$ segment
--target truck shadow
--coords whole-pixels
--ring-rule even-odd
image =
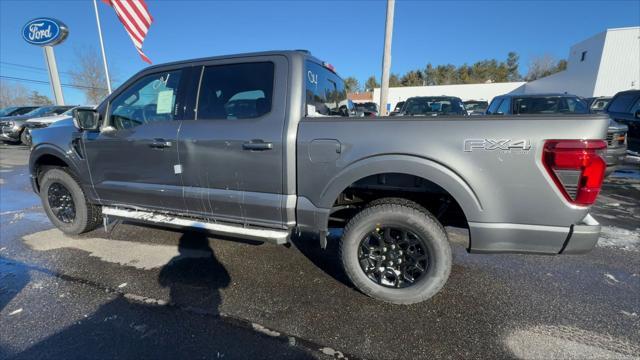
[[[328,239],[326,249],[322,249],[319,245],[318,238],[308,234],[294,235],[291,238],[291,243],[310,261],[317,267],[333,278],[347,287],[354,288],[343,269],[338,252],[341,233],[331,232]]]
[[[221,302],[220,290],[227,287],[231,280],[228,272],[216,257],[206,234],[195,232],[186,232],[180,238],[178,247],[179,253],[162,268],[158,276],[160,285],[169,289],[170,299],[168,304],[157,300],[142,298],[132,301],[130,296],[119,294],[113,299],[99,307],[95,312],[18,354],[15,358],[169,358],[274,358],[283,356],[289,358],[311,358],[310,354],[299,348],[291,346],[285,341],[258,333],[247,327],[237,325],[220,316],[219,309]],[[194,252],[200,255],[195,257],[191,256]]]

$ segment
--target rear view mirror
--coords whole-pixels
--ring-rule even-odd
[[[99,118],[99,114],[95,109],[91,108],[76,108],[73,112],[73,120],[75,127],[81,130],[98,130],[100,126]]]

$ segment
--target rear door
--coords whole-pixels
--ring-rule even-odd
[[[184,193],[185,207],[188,212],[201,216],[227,221],[275,227],[283,227],[283,204],[286,200],[283,189],[283,140],[285,117],[288,64],[285,56],[260,56],[251,58],[216,60],[204,63],[198,68],[194,68],[196,79],[192,95],[178,134],[178,152]]]
[[[182,208],[182,188],[179,175],[175,173],[174,167],[177,163],[177,131],[179,124],[180,87],[183,77],[183,69],[175,69],[145,75],[135,80],[111,99],[106,110],[106,123],[99,132],[84,132],[83,147],[88,164],[92,183],[99,198],[104,204],[124,205],[163,210],[174,210]]]

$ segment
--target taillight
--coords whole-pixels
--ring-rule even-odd
[[[568,201],[576,205],[590,205],[594,203],[602,185],[606,168],[606,163],[601,155],[608,145],[604,140],[547,140],[544,145],[542,160],[547,171]]]

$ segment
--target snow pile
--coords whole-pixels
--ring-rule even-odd
[[[609,226],[603,226],[601,230],[601,237],[600,237],[597,245],[601,247],[612,247],[619,248],[630,251],[640,251],[640,229],[633,230],[629,230],[617,227]]]

